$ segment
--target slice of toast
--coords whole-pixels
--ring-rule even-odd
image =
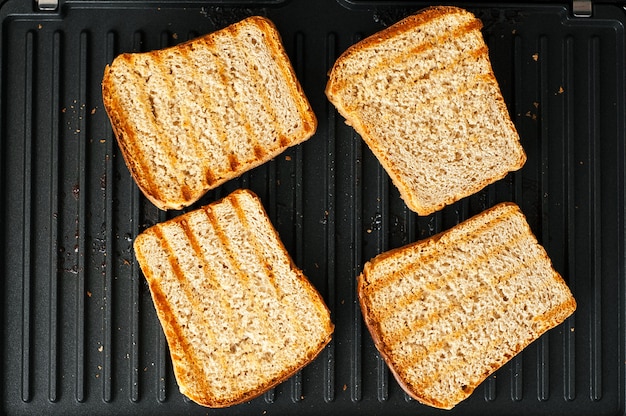
[[[358,295],[366,324],[378,349],[398,381],[407,393],[422,403],[439,408],[449,409],[468,397],[481,382],[545,332],[563,322],[576,308],[576,303],[567,285],[554,269],[544,249],[537,241],[518,206],[511,203],[502,203],[436,236],[381,254],[366,264],[358,280]]]
[[[330,340],[334,328],[327,308],[321,296],[298,268],[293,264],[256,195],[246,190],[238,190],[221,200],[150,228],[139,235],[134,243],[136,257],[148,282],[157,313],[169,345],[175,375],[181,392],[197,403],[211,407],[225,407],[252,399],[285,380],[314,359]]]
[[[126,53],[118,56],[105,70],[102,86],[103,101],[122,154],[134,179],[147,198],[161,209],[179,209],[193,203],[209,190],[271,159],[289,147],[304,141],[315,133],[317,120],[297,79],[275,26],[268,19],[254,16],[243,20],[226,28],[173,47],[144,53]]]
[[[519,142],[519,137],[509,115],[491,66],[487,48],[481,33],[482,22],[469,12],[459,8],[439,6],[423,10],[353,45],[338,58],[330,72],[326,92],[329,99],[352,127],[358,132],[386,170],[409,208],[421,215],[427,215],[477,191],[523,166],[526,156]]]

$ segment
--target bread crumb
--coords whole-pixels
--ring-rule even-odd
[[[539,105],[539,102],[533,102],[533,106],[538,109]]]
[[[532,118],[530,119],[535,120],[537,119],[537,115],[529,111],[524,115],[527,117]]]
[[[342,388],[343,391],[346,391],[347,390],[347,386],[345,383]]]
[[[87,293],[87,296],[91,298],[92,297],[92,293],[89,291],[85,292]]]
[[[98,352],[103,352],[103,347],[101,344],[98,348]]]
[[[564,93],[564,90],[562,86],[560,86],[558,92],[557,90],[557,94],[561,94]]]
[[[292,160],[291,156],[287,155],[286,154],[285,159],[286,161],[290,161]]]
[[[537,53],[536,53],[532,55],[533,60],[536,62],[537,62],[539,58],[539,54]]]
[[[40,31],[43,27],[43,25],[42,24],[38,24],[38,28]]]

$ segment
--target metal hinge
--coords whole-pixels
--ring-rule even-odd
[[[592,13],[592,0],[573,0],[573,13],[575,17],[591,17]]]
[[[44,11],[52,11],[57,10],[57,9],[59,5],[59,0],[37,0],[37,6],[39,10]]]

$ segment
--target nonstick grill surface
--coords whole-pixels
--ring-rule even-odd
[[[523,169],[440,212],[422,218],[409,211],[372,153],[324,97],[326,75],[335,59],[350,45],[430,3],[421,2],[351,1],[342,5],[334,0],[251,3],[205,2],[64,1],[56,11],[38,11],[33,2],[7,0],[0,7],[1,36],[0,115],[0,236],[0,303],[0,413],[10,415],[46,414],[135,415],[189,414],[470,415],[624,415],[625,357],[625,169],[626,115],[624,10],[614,4],[595,4],[591,18],[574,17],[569,4],[531,3],[456,3],[481,17],[495,73],[529,159]],[[148,226],[179,214],[160,212],[138,192],[120,155],[101,101],[100,84],[104,68],[118,53],[162,48],[220,28],[251,14],[265,15],[276,23],[297,73],[320,122],[313,138],[208,194],[191,208],[206,204],[242,186],[259,194],[290,255],[324,296],[336,325],[334,340],[312,364],[274,390],[246,404],[219,410],[201,408],[179,394],[166,345],[147,286],[132,253],[133,238]],[[380,358],[362,321],[355,291],[355,280],[366,261],[380,252],[435,234],[501,201],[517,202],[579,303],[575,315],[537,341],[483,383],[470,398],[448,413],[421,405],[404,394]]]

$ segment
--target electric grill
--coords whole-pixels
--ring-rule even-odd
[[[625,4],[613,0],[454,2],[481,17],[495,73],[529,159],[523,169],[437,213],[422,218],[408,210],[373,154],[324,97],[327,73],[337,57],[351,44],[434,2],[391,0],[140,1],[130,0],[6,0],[0,2],[0,234],[3,242],[0,248],[0,414],[127,415],[285,414],[302,415],[625,415],[626,363],[625,311],[626,65]],[[221,28],[252,14],[268,16],[277,26],[301,83],[319,119],[318,131],[310,140],[209,193],[189,209],[201,206],[243,186],[259,194],[290,255],[326,299],[336,326],[334,339],[310,366],[266,394],[247,403],[224,409],[202,408],[178,393],[167,346],[145,281],[132,254],[133,238],[148,226],[181,213],[159,211],[140,194],[123,161],[102,104],[100,86],[104,68],[118,54],[166,47]],[[395,382],[364,327],[354,285],[364,263],[378,253],[437,233],[503,200],[519,203],[533,230],[576,297],[579,309],[566,322],[544,335],[479,386],[471,397],[450,411],[435,410],[410,399]]]

